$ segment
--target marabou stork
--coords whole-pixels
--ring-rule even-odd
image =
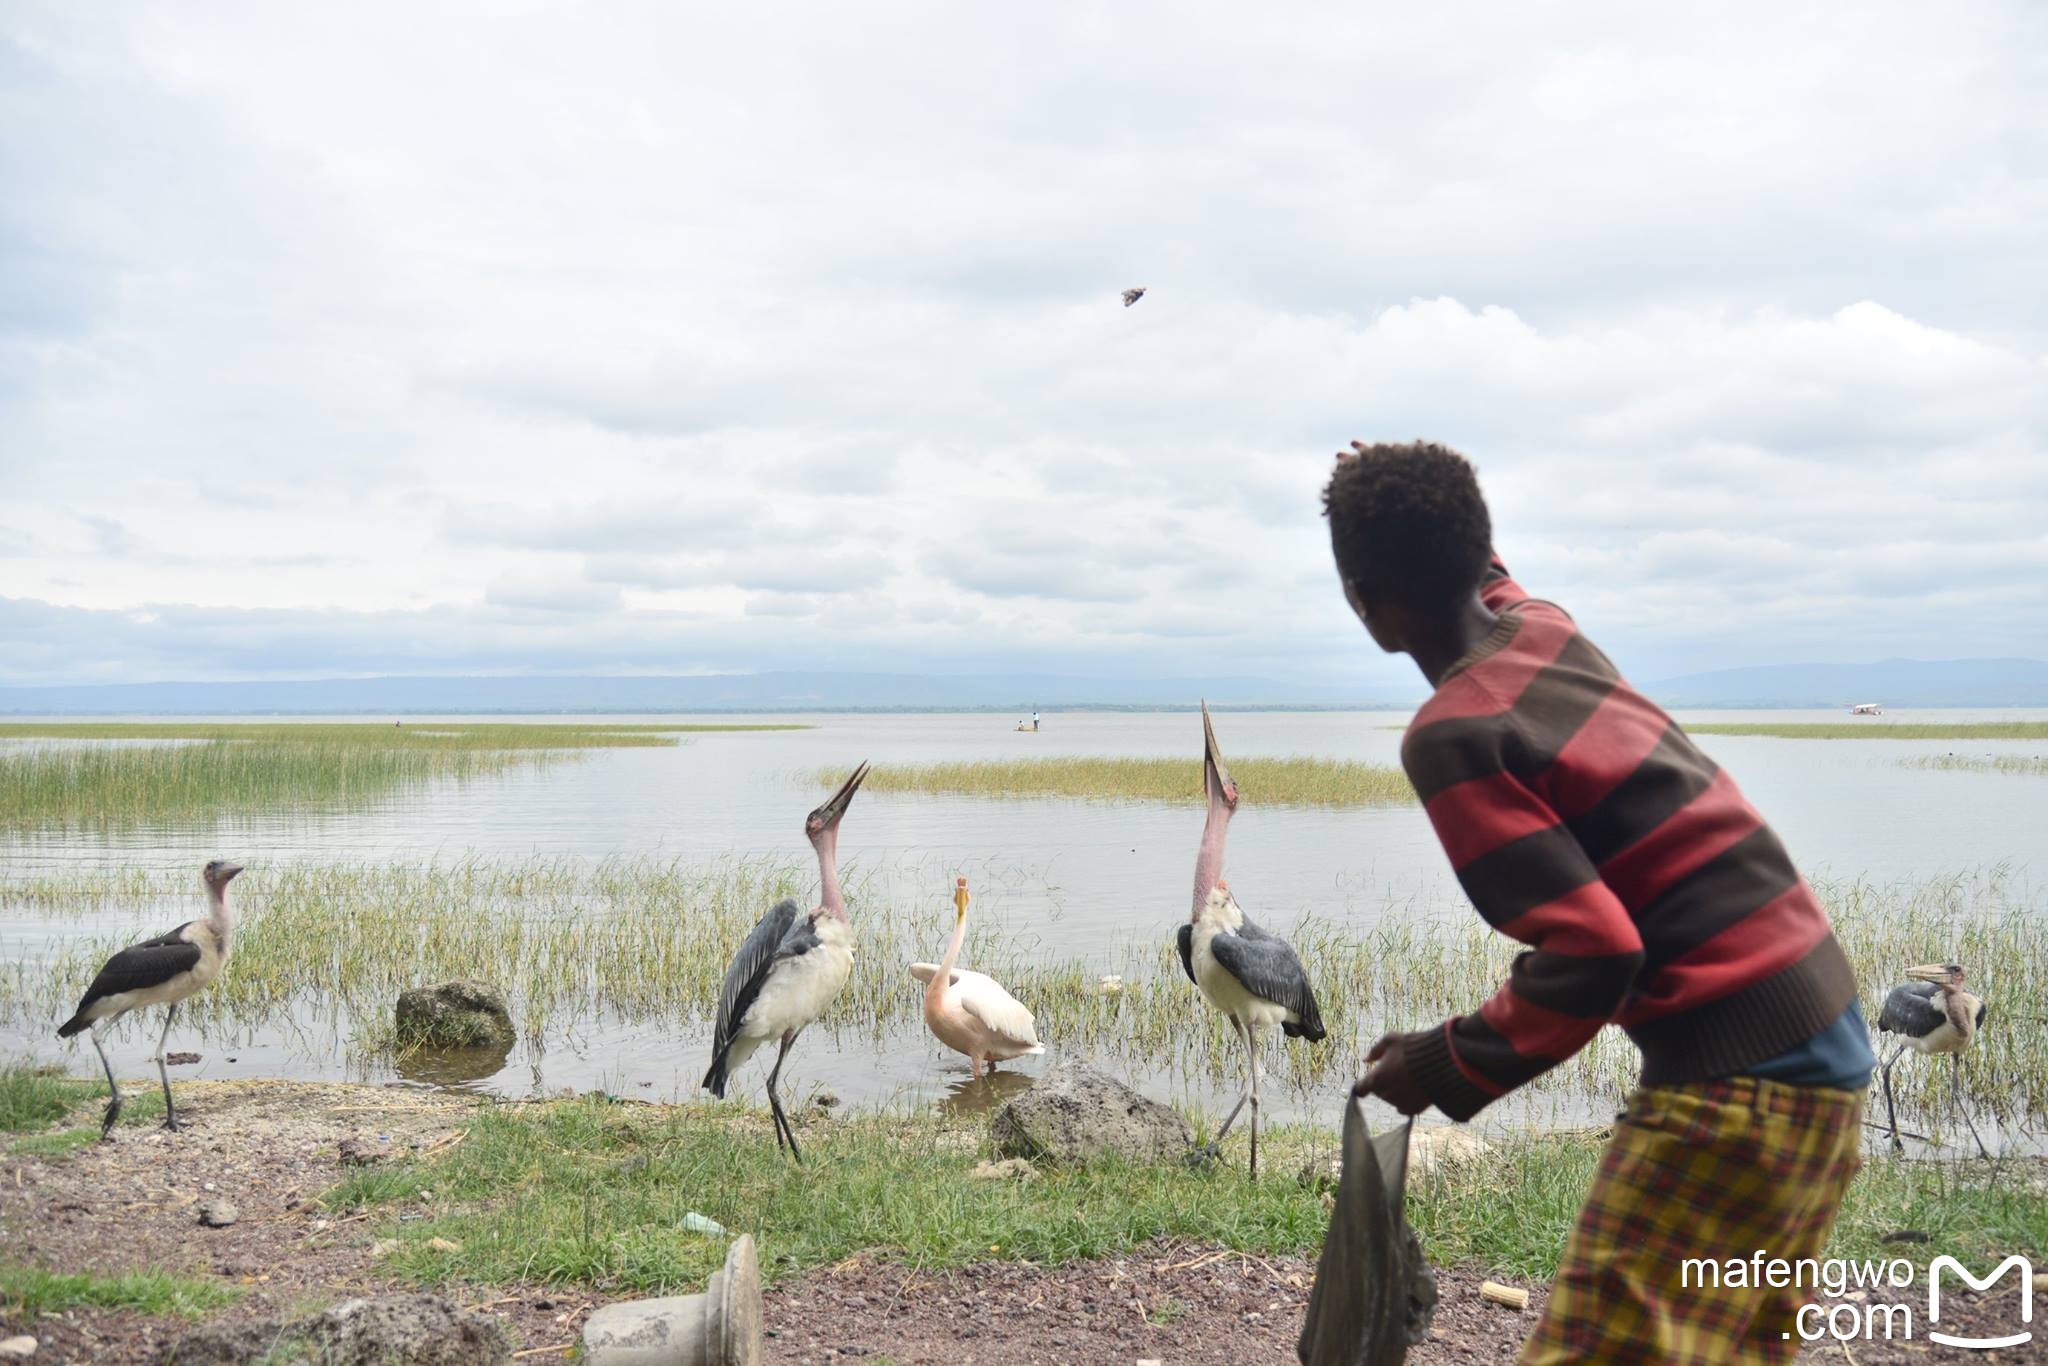
[[[227,899],[227,884],[244,869],[238,864],[215,859],[204,866],[202,880],[208,896],[208,912],[203,919],[189,921],[164,934],[118,951],[104,964],[87,989],[72,1017],[57,1030],[59,1038],[68,1038],[88,1029],[109,1081],[110,1100],[102,1122],[102,1141],[109,1139],[122,1105],[122,1094],[102,1042],[103,1029],[124,1014],[156,1004],[168,1005],[155,1059],[159,1067],[166,1108],[165,1129],[179,1130],[163,1052],[179,1003],[211,984],[224,968],[230,952],[234,915]]]
[[[1891,1078],[1892,1067],[1907,1049],[1926,1055],[1949,1054],[1954,1064],[1956,1102],[1984,1159],[1991,1157],[1968,1114],[1962,1091],[1961,1054],[1970,1047],[1987,1014],[1983,1000],[1963,989],[1965,971],[1959,964],[1930,964],[1906,969],[1908,981],[1895,986],[1889,993],[1878,1019],[1879,1032],[1901,1035],[1901,1042],[1883,1066],[1883,1081],[1893,1150],[1902,1149],[1896,1118]]]
[[[1248,1099],[1251,1106],[1251,1174],[1256,1177],[1258,1120],[1260,1106],[1258,1032],[1277,1023],[1287,1036],[1319,1041],[1326,1036],[1314,993],[1296,951],[1283,939],[1259,927],[1244,914],[1221,876],[1227,825],[1239,801],[1238,788],[1227,772],[1205,703],[1202,712],[1205,741],[1204,776],[1207,799],[1207,815],[1196,864],[1191,918],[1177,933],[1178,951],[1185,970],[1212,1006],[1225,1015],[1246,1045],[1249,1069],[1246,1088],[1209,1147],[1215,1153]]]
[[[804,828],[820,862],[820,904],[805,915],[794,900],[784,899],[764,915],[743,943],[728,969],[719,998],[711,1063],[702,1085],[723,1099],[729,1077],[760,1045],[779,1037],[779,1050],[766,1084],[779,1147],[786,1142],[792,1158],[802,1159],[778,1094],[779,1074],[788,1052],[801,1030],[821,1016],[844,987],[853,961],[853,935],[836,874],[837,826],[869,770],[864,761],[828,801],[810,812]]]
[[[1135,287],[1126,289],[1122,293],[1123,304],[1127,308],[1139,301],[1147,292],[1147,287]]]
[[[992,1074],[997,1062],[1045,1052],[1036,1034],[1033,1013],[988,975],[955,967],[963,944],[969,895],[965,877],[958,877],[955,890],[956,926],[940,964],[911,963],[910,973],[927,986],[922,1014],[929,1029],[944,1045],[969,1057],[975,1081],[981,1078],[984,1061]]]

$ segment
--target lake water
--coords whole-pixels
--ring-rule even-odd
[[[345,813],[222,820],[203,829],[138,828],[102,835],[18,833],[0,838],[0,869],[8,880],[84,865],[190,872],[214,855],[259,865],[463,857],[589,859],[651,855],[691,862],[742,856],[806,857],[801,820],[824,793],[806,775],[856,764],[1081,755],[1200,758],[1200,721],[1192,713],[1054,713],[1037,734],[1013,731],[1014,718],[988,714],[775,716],[758,720],[807,722],[811,730],[692,735],[673,748],[595,749],[576,760],[418,791]],[[1010,930],[1055,936],[1063,951],[1102,957],[1138,938],[1168,939],[1186,912],[1200,808],[905,796],[863,792],[842,828],[842,860],[872,871],[958,869],[1001,884],[1003,895],[976,908]],[[1812,876],[1910,882],[2006,864],[2027,884],[2048,822],[2048,778],[1916,769],[1901,760],[1948,753],[2036,755],[2044,742],[1833,742],[1706,736],[1701,745],[1730,770]],[[1264,807],[1250,790],[1230,835],[1227,867],[1234,891],[1261,922],[1283,929],[1308,912],[1361,928],[1388,914],[1469,915],[1420,809],[1330,810]],[[687,1095],[704,1065],[706,1037],[587,1021],[564,1027],[535,1055],[522,1044],[501,1072],[471,1083],[504,1095],[596,1086],[653,1098]],[[964,1068],[917,1031],[881,1049],[811,1031],[790,1060],[795,1092],[822,1081],[852,1103],[929,1103],[963,1091]],[[1400,713],[1218,713],[1216,731],[1228,757],[1310,755],[1398,763]],[[386,1068],[345,1061],[332,1029],[314,1025],[285,1040],[236,1031],[203,1042],[204,1062],[183,1075],[393,1076]],[[28,962],[72,936],[105,930],[97,917],[55,919],[0,912],[0,960]],[[50,1021],[0,1020],[0,1056],[55,1058],[82,1072],[94,1063],[90,1049],[49,1035],[67,1003],[52,1003]],[[1836,721],[1840,713],[1693,712],[1681,721]],[[1901,712],[1876,722],[2048,719],[2026,712]],[[123,1071],[140,1077],[149,1044],[132,1026],[122,1034]],[[493,718],[537,722],[690,720],[682,717]],[[1269,1115],[1317,1108],[1319,1099],[1275,1097]],[[198,910],[196,883],[189,904],[165,909],[165,927]],[[739,1084],[757,1093],[756,1067]]]

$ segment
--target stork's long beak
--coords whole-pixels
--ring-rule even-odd
[[[223,868],[220,880],[224,885],[245,870],[242,865],[230,863]]]
[[[834,828],[843,816],[853,797],[869,772],[869,763],[863,761],[828,801],[815,809],[807,819],[807,827],[820,832]]]
[[[1201,707],[1205,740],[1205,760],[1204,765],[1205,789],[1212,805],[1219,801],[1234,807],[1237,797],[1235,785],[1231,780],[1216,738],[1205,700]]]
[[[1909,980],[1939,984],[1948,984],[1955,976],[1950,965],[1937,963],[1910,967],[1903,973]]]

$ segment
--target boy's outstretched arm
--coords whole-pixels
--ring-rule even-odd
[[[1632,919],[1550,805],[1508,768],[1497,727],[1450,722],[1439,738],[1422,731],[1411,743],[1445,745],[1443,754],[1412,756],[1427,811],[1469,897],[1492,926],[1532,946],[1516,958],[1509,979],[1479,1011],[1428,1030],[1383,1039],[1371,1055],[1382,1061],[1359,1085],[1406,1110],[1424,1101],[1460,1121],[1578,1052],[1616,1012],[1643,962],[1642,942]],[[1436,787],[1429,775],[1451,779]]]

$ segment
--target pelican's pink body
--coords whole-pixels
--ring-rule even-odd
[[[922,1015],[930,1031],[946,1046],[970,1058],[974,1078],[980,1079],[985,1063],[992,1070],[996,1062],[1043,1052],[1031,1012],[987,975],[955,967],[964,942],[966,894],[964,878],[959,880],[957,926],[939,965],[912,964],[911,973],[927,983]]]

